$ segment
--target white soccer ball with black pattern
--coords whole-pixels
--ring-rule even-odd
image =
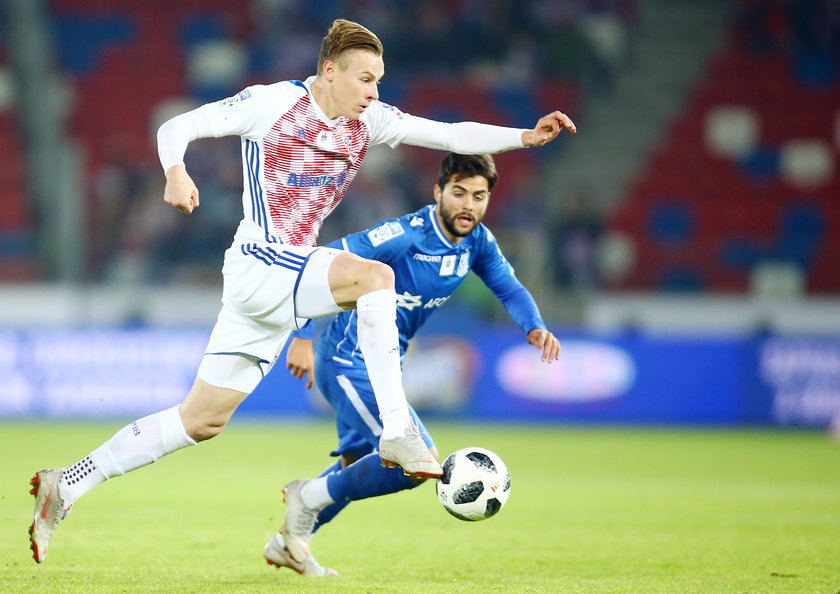
[[[446,510],[455,517],[467,521],[480,521],[491,517],[498,513],[507,501],[510,493],[510,477],[507,467],[498,455],[491,451],[480,447],[470,447],[457,450],[448,456],[443,463],[443,474],[436,484],[438,499]]]

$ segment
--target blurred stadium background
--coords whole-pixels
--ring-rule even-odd
[[[413,348],[406,367],[406,386],[418,409],[457,418],[662,424],[828,426],[840,407],[840,9],[834,0],[464,0],[413,2],[390,0],[5,0],[0,17],[0,386],[0,418],[132,417],[179,402],[192,378],[219,306],[221,257],[240,218],[241,171],[238,138],[193,142],[186,163],[201,192],[201,209],[188,218],[162,203],[163,178],[153,136],[161,121],[195,106],[232,95],[248,84],[303,78],[313,73],[320,37],[336,16],[357,20],[376,31],[385,44],[386,73],[380,97],[410,113],[448,121],[468,119],[528,128],[547,111],[560,108],[574,119],[580,131],[547,147],[497,156],[501,176],[487,221],[565,347],[561,363],[541,366],[489,292],[473,277],[437,315]],[[428,203],[440,153],[402,147],[371,151],[355,183],[321,234],[324,242]],[[242,406],[242,415],[323,415],[322,406],[280,369]]]

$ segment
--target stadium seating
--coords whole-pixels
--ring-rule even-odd
[[[672,122],[664,141],[652,151],[646,165],[628,189],[625,201],[610,216],[609,227],[635,239],[638,263],[631,273],[611,285],[615,289],[748,291],[753,270],[763,263],[781,262],[797,266],[806,280],[805,287],[809,293],[840,292],[840,200],[840,174],[838,168],[840,101],[840,76],[825,65],[825,53],[792,52],[783,45],[757,51],[741,27],[733,26],[728,44],[718,52],[678,116]]]
[[[0,282],[11,282],[32,280],[39,277],[39,267],[37,263],[35,222],[32,209],[27,199],[26,186],[26,161],[25,146],[15,118],[14,85],[5,52],[0,47],[0,152],[3,156],[3,164],[0,168]]]

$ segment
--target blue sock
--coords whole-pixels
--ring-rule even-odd
[[[318,514],[312,532],[313,534],[323,525],[329,522],[345,508],[351,503],[348,499],[343,501],[335,502],[322,509]]]
[[[326,476],[332,473],[340,471],[342,468],[342,462],[340,456],[336,461],[325,469],[319,476],[319,478]]]
[[[319,512],[313,532],[317,530],[320,526],[329,522],[352,501],[389,494],[415,487],[420,483],[416,483],[403,473],[402,469],[383,467],[378,453],[371,453],[345,468],[333,473],[328,478],[328,490],[335,503],[329,505]]]

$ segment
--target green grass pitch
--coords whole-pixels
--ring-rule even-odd
[[[498,592],[840,592],[840,446],[817,432],[600,428],[428,423],[442,453],[474,444],[495,450],[508,463],[512,478],[511,498],[499,515],[483,523],[465,523],[452,518],[438,505],[432,484],[391,496],[354,503],[312,540],[319,561],[341,573],[336,579],[309,579],[264,565],[261,547],[282,522],[281,488],[288,480],[316,475],[328,462],[326,452],[335,444],[331,423],[285,421],[274,423],[237,420],[219,437],[101,486],[78,502],[71,517],[59,526],[44,565],[33,563],[26,538],[33,506],[27,482],[36,469],[70,464],[114,434],[122,422],[92,424],[11,422],[0,423],[3,479],[0,483],[0,592]]]

